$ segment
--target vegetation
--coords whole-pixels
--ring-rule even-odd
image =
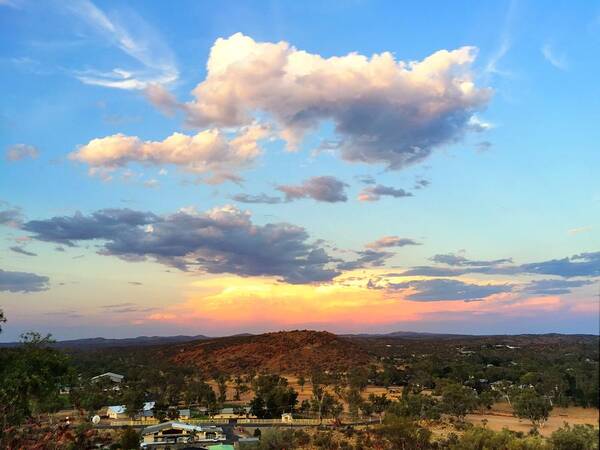
[[[534,389],[526,389],[517,395],[513,402],[513,407],[516,415],[520,418],[525,418],[530,420],[534,428],[536,428],[543,424],[547,420],[552,409],[552,405],[550,401],[547,397],[539,395]]]
[[[53,449],[87,448],[112,443],[114,448],[133,449],[139,445],[139,434],[131,428],[108,437],[90,426],[89,418],[108,405],[125,405],[130,417],[136,417],[145,401],[156,401],[155,416],[160,420],[177,419],[179,408],[190,408],[194,417],[210,416],[226,405],[243,414],[242,395],[251,392],[250,413],[259,418],[280,418],[282,413],[294,412],[295,417],[344,419],[344,423],[371,419],[369,426],[363,429],[343,428],[322,428],[318,431],[295,429],[265,429],[254,434],[261,438],[259,445],[250,445],[246,448],[271,449],[347,449],[518,450],[598,450],[598,429],[591,426],[566,425],[545,438],[538,434],[554,406],[598,406],[598,337],[512,337],[508,344],[501,338],[461,338],[432,341],[422,340],[356,339],[351,348],[357,350],[369,346],[370,364],[360,364],[345,370],[326,370],[317,363],[309,373],[298,373],[298,388],[306,398],[299,404],[298,393],[282,374],[257,371],[260,367],[248,367],[245,373],[199,370],[194,363],[174,365],[172,359],[155,357],[171,351],[174,346],[59,350],[49,336],[29,333],[22,336],[20,345],[0,348],[0,448],[35,448],[31,442],[59,442]],[[498,432],[470,425],[465,419],[468,414],[489,409],[498,399],[511,403],[515,415],[531,422],[533,431],[528,435],[505,430]],[[84,423],[75,427],[56,422],[49,413],[70,407],[80,410]],[[124,374],[127,380],[116,389],[109,381],[90,382],[91,377],[109,371]],[[368,385],[393,386],[393,394],[365,394]],[[455,432],[443,436],[432,432],[436,425],[451,426]],[[311,335],[310,339],[325,339],[327,345],[338,345],[338,340]],[[242,337],[236,337],[236,348],[241,348]],[[293,339],[305,339],[307,335],[300,334]],[[224,349],[215,344],[215,352]],[[0,310],[0,324],[5,319]]]
[[[3,433],[9,426],[21,424],[27,418],[47,412],[53,412],[64,406],[59,397],[60,387],[68,384],[73,375],[70,368],[67,356],[49,346],[52,342],[50,336],[43,337],[35,333],[28,333],[21,336],[21,345],[15,348],[5,349],[0,353],[0,444],[3,438]]]

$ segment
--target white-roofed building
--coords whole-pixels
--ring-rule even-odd
[[[144,428],[141,433],[141,448],[146,449],[173,449],[194,446],[192,444],[220,443],[225,441],[226,437],[221,427],[209,425],[193,425],[181,422],[171,421]]]
[[[107,372],[91,378],[91,383],[95,383],[102,380],[106,380],[115,383],[122,383],[125,376],[111,372]]]

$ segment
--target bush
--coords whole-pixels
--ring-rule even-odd
[[[264,450],[288,450],[293,448],[294,434],[292,430],[288,429],[282,429],[272,428],[263,432],[261,437],[259,449]]]
[[[551,435],[550,439],[553,449],[558,450],[598,450],[599,446],[599,430],[591,425],[574,425],[572,428],[569,424],[565,423],[565,425],[557,430]]]
[[[334,450],[338,449],[338,444],[333,438],[330,432],[320,432],[314,437],[313,442],[315,448],[326,450]]]
[[[418,425],[417,423],[403,417],[399,417],[392,414],[387,414],[383,425],[376,430],[378,434],[391,444],[391,448],[396,449],[425,449],[430,447],[431,431]]]
[[[499,432],[495,432],[491,430],[479,427],[474,427],[467,431],[459,438],[455,436],[448,440],[447,445],[450,450],[478,450],[482,449],[491,450],[551,450],[551,448],[545,440],[538,436],[520,437],[515,433],[506,429]]]
[[[139,437],[138,433],[134,429],[130,427],[126,427],[121,433],[120,440],[120,445],[123,450],[135,450],[139,449]]]

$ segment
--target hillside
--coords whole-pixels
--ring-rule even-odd
[[[323,370],[343,370],[373,362],[373,357],[359,344],[327,332],[302,330],[261,334],[262,335],[226,337],[185,344],[170,349],[169,353],[176,352],[172,359],[175,363],[196,366],[206,373],[223,372],[229,374],[240,374],[252,371],[261,371],[275,373],[309,374],[315,368]]]

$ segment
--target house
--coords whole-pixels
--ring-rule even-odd
[[[209,443],[219,443],[225,441],[226,437],[221,427],[209,425],[193,425],[181,422],[170,421],[144,428],[141,433],[141,448],[144,449],[174,450],[198,446]]]
[[[402,394],[404,388],[403,386],[391,385],[387,387],[387,392],[390,394],[394,394],[399,395],[397,394]]]
[[[245,407],[237,407],[233,408],[229,407],[227,408],[223,408],[216,414],[212,417],[219,419],[234,419],[242,417],[249,418],[254,418],[256,417],[250,414],[251,408],[247,406]]]
[[[115,406],[109,406],[107,409],[107,414],[110,419],[124,419],[128,418],[128,416],[126,412],[126,407],[123,405],[117,405]]]
[[[293,423],[293,417],[291,413],[283,413],[281,417],[281,422],[286,424],[290,424]]]
[[[155,403],[157,402],[152,401],[150,402],[145,402],[142,409],[139,414],[140,417],[149,418],[155,417],[154,416],[154,411]]]
[[[95,383],[99,381],[105,381],[103,380],[109,381],[113,383],[122,383],[124,376],[122,375],[110,372],[107,372],[91,378],[91,383]]]
[[[117,405],[115,406],[109,406],[107,409],[107,414],[109,418],[114,419],[125,419],[129,418],[125,405]],[[139,419],[150,418],[154,417],[154,412],[155,402],[145,402],[142,408],[136,416]]]
[[[178,412],[178,416],[181,420],[182,419],[186,420],[191,418],[191,410],[189,409],[180,409]]]

